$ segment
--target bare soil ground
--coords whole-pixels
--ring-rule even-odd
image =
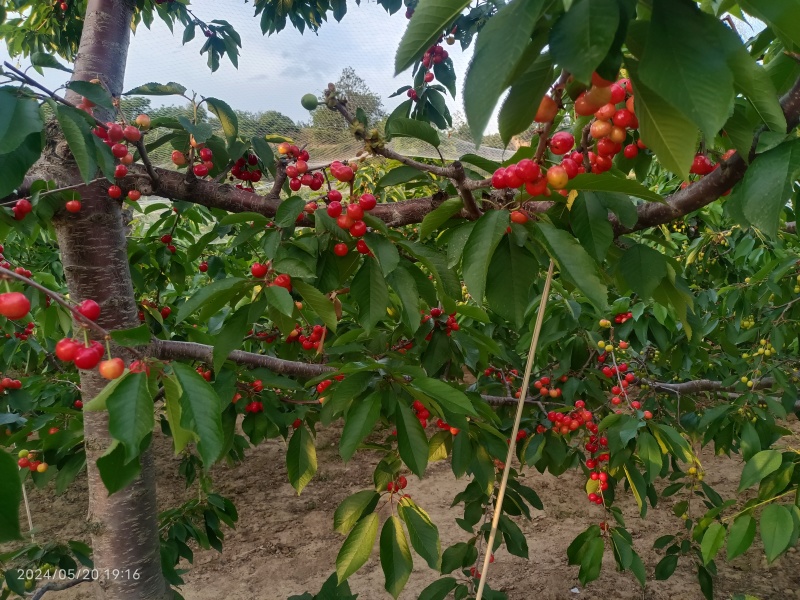
[[[332,530],[333,512],[342,499],[352,493],[370,486],[375,457],[364,451],[345,466],[337,454],[338,432],[333,428],[322,431],[317,440],[320,471],[299,498],[286,480],[284,443],[273,440],[249,451],[246,462],[235,467],[219,466],[212,472],[220,493],[234,500],[240,514],[239,526],[226,536],[224,553],[197,551],[181,591],[187,600],[282,600],[305,591],[316,592],[331,573],[343,538]],[[600,579],[583,588],[577,583],[577,568],[567,566],[566,549],[575,536],[592,523],[603,519],[602,509],[585,501],[582,476],[574,472],[558,478],[532,472],[526,480],[540,494],[545,510],[535,511],[532,521],[518,521],[528,538],[531,559],[524,560],[500,551],[489,575],[492,588],[505,590],[511,600],[597,600],[601,599],[702,600],[692,563],[682,560],[672,578],[666,581],[654,581],[652,572],[662,555],[651,548],[656,537],[677,532],[681,524],[669,510],[676,498],[667,498],[642,521],[630,496],[619,499],[637,550],[646,564],[650,579],[644,591],[630,574],[617,574],[611,552],[607,550]],[[719,561],[719,575],[716,579],[716,598],[729,599],[735,594],[748,593],[762,600],[800,598],[800,555],[793,550],[768,567],[758,547],[732,562]],[[450,501],[468,482],[455,480],[446,462],[433,463],[424,481],[410,476],[407,490],[429,513],[439,528],[443,547],[469,538],[452,520],[462,515],[458,507],[450,509]],[[85,539],[86,485],[84,477],[62,496],[54,498],[51,491],[31,493],[35,524],[44,538]],[[167,441],[160,437],[155,442],[159,452],[159,499],[164,509],[196,495],[196,487],[186,491]],[[702,455],[708,482],[725,498],[735,497],[741,467],[738,457],[714,456],[708,447]],[[390,597],[383,589],[383,577],[376,552],[366,566],[350,579],[352,589],[364,600],[382,600]],[[401,599],[412,600],[436,575],[417,557],[414,572]],[[87,585],[46,595],[46,600],[88,600],[95,596]]]

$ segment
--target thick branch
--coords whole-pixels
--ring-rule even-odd
[[[655,390],[671,393],[678,395],[690,395],[705,392],[735,392],[735,386],[723,386],[722,382],[718,381],[703,379],[679,383],[665,383],[641,380]],[[751,390],[769,389],[775,385],[775,380],[769,376],[753,381],[754,384]]]
[[[34,594],[31,598],[31,600],[40,600],[48,591],[62,591],[93,580],[89,578],[82,578],[78,579],[75,579],[61,583],[49,582],[44,585],[38,590]]]
[[[285,360],[260,354],[236,350],[231,352],[228,359],[236,363],[253,367],[260,367],[267,368],[276,373],[308,378],[316,377],[337,370],[332,367],[325,365]],[[196,360],[208,363],[213,363],[213,346],[190,342],[155,340],[150,348],[153,355],[163,360],[182,359]]]

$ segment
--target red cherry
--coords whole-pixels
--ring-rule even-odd
[[[171,155],[171,159],[173,163],[177,166],[182,166],[186,164],[187,160],[185,154],[179,150],[174,150]]]
[[[122,195],[122,190],[119,186],[115,185],[111,185],[108,189],[108,195],[113,199],[117,199],[121,197]]]
[[[564,154],[573,148],[575,143],[574,136],[570,133],[565,131],[561,131],[552,136],[549,142],[550,149],[553,154],[560,155]]]
[[[356,221],[349,229],[350,234],[354,237],[359,237],[363,236],[366,232],[367,226],[363,221]]]
[[[493,174],[491,180],[493,188],[498,189],[506,189],[507,185],[505,174],[505,169],[501,167],[496,170]]]
[[[114,176],[118,179],[123,178],[128,174],[128,170],[126,166],[122,164],[120,164],[115,167],[115,171]]]
[[[289,184],[290,189],[293,191],[299,191],[302,186],[301,180],[300,179],[295,177],[295,178],[290,179]]]
[[[78,410],[81,410],[83,407],[83,402],[80,400],[75,400],[75,402],[73,404],[74,408]]]
[[[122,158],[128,154],[127,146],[123,144],[117,143],[112,145],[112,154],[117,158]]]
[[[169,307],[163,307],[160,312],[162,319],[166,319],[171,315],[172,309]]]
[[[209,267],[207,262],[203,261],[205,262],[201,262],[198,267],[199,271],[204,273],[207,272]]]
[[[356,245],[356,250],[361,254],[366,255],[370,254],[370,250],[366,243],[363,239],[359,239]]]
[[[328,215],[332,218],[338,218],[342,213],[343,208],[341,204],[338,200],[332,200],[328,205],[326,211]],[[341,197],[341,194],[338,195]]]
[[[255,277],[260,279],[265,277],[268,271],[268,267],[266,265],[259,263],[253,263],[251,266],[251,274]]]
[[[77,341],[69,338],[65,338],[56,343],[55,350],[56,357],[65,362],[69,362],[73,361],[78,350],[81,346]]]
[[[100,315],[101,309],[98,303],[91,299],[86,299],[76,307],[78,312],[91,321],[95,321]]]
[[[612,119],[613,122],[617,127],[626,128],[630,127],[633,122],[634,118],[633,113],[626,109],[622,109],[617,111],[614,115]]]
[[[349,250],[347,244],[343,243],[339,243],[334,246],[333,250],[336,255],[341,257],[346,256]]]
[[[377,202],[375,196],[372,194],[366,193],[361,196],[359,200],[359,206],[365,211],[369,211],[375,208]]]
[[[19,292],[9,292],[0,294],[0,315],[12,320],[20,319],[27,315],[31,306],[30,302],[25,295]]]
[[[101,356],[99,356],[93,347],[86,348],[81,346],[76,353],[74,363],[77,368],[84,370],[89,370],[94,368],[100,362]]]
[[[99,372],[102,377],[109,380],[114,380],[121,376],[125,368],[124,361],[120,358],[114,358],[100,362]]]
[[[556,115],[558,110],[558,107],[555,101],[549,96],[545,95],[542,99],[536,113],[534,120],[539,123],[551,122]]]
[[[364,214],[364,209],[358,204],[349,204],[347,207],[347,215],[355,221],[362,221]]]
[[[533,182],[539,178],[541,174],[541,169],[532,159],[522,159],[517,165],[517,173],[525,183]]]
[[[290,276],[285,274],[279,274],[275,279],[272,285],[284,288],[291,292],[292,288]]]
[[[340,202],[342,198],[342,194],[337,190],[333,189],[329,191],[327,195],[328,199],[331,203],[334,202]]]
[[[107,132],[106,138],[115,143],[120,141],[124,138],[124,134],[122,126],[116,123],[108,123],[106,128]]]
[[[123,130],[123,134],[126,140],[130,142],[135,143],[141,139],[142,135],[140,130],[134,126],[128,124]]]
[[[206,161],[211,161],[213,156],[213,151],[209,148],[205,147],[201,149],[200,148],[199,155],[200,159],[205,162]]]
[[[208,167],[204,164],[198,164],[193,167],[194,174],[198,177],[205,177],[209,171]]]
[[[630,159],[636,158],[638,156],[639,150],[638,146],[635,144],[629,144],[624,147],[623,152],[625,158]]]

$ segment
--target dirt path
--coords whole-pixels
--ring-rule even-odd
[[[335,568],[335,558],[343,538],[332,530],[333,511],[344,497],[370,485],[374,458],[365,452],[345,466],[338,456],[336,430],[321,431],[317,441],[320,471],[299,498],[286,480],[284,442],[273,440],[249,452],[245,463],[235,467],[221,466],[214,469],[214,478],[220,493],[233,499],[240,513],[239,527],[226,536],[224,552],[198,551],[181,592],[187,600],[279,600],[308,591],[316,592]],[[592,523],[603,519],[602,510],[584,500],[582,476],[574,472],[558,479],[533,472],[527,476],[527,484],[537,490],[544,504],[544,511],[535,511],[532,521],[518,521],[528,538],[530,561],[511,556],[501,550],[489,576],[492,587],[505,590],[511,600],[598,600],[603,599],[702,600],[691,563],[682,561],[669,581],[650,580],[644,591],[630,574],[617,574],[612,555],[607,550],[601,578],[582,590],[577,579],[577,568],[566,565],[566,548],[576,535]],[[719,575],[716,580],[717,598],[731,598],[734,593],[749,593],[762,600],[800,598],[800,557],[794,550],[769,567],[758,549],[749,552],[732,563],[719,562]],[[434,463],[423,481],[410,476],[407,490],[430,514],[440,531],[443,548],[468,537],[452,520],[462,515],[458,508],[449,509],[450,501],[468,482],[455,480],[446,462]],[[44,538],[85,538],[85,478],[56,500],[49,492],[32,492],[34,519]],[[639,519],[633,500],[628,496],[621,502],[634,542],[647,567],[650,579],[660,556],[651,546],[658,536],[676,532],[680,524],[669,509],[676,500],[669,497],[655,510],[651,509],[646,520]],[[196,487],[186,492],[167,442],[159,437],[159,496],[162,507],[173,506],[196,493]],[[733,497],[740,471],[738,458],[716,457],[706,450],[703,457],[708,482],[724,497]],[[376,553],[364,569],[350,578],[352,590],[363,600],[383,600],[390,597],[383,589],[383,577]],[[414,573],[401,599],[411,600],[436,577],[416,555]],[[94,597],[90,588],[79,588],[45,595],[47,600],[88,600]]]

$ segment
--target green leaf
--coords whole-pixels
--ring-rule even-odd
[[[412,334],[416,332],[420,325],[420,298],[416,283],[412,275],[405,267],[401,265],[390,274],[388,278],[389,284],[398,296],[400,298],[402,311],[401,316],[402,322],[411,330]]]
[[[744,94],[761,119],[765,123],[775,132],[785,133],[787,129],[786,119],[780,104],[778,93],[766,69],[757,63],[735,33],[726,27],[719,30],[723,37],[722,42],[729,53],[728,64],[733,74],[736,89]]]
[[[598,263],[603,262],[614,237],[613,230],[608,219],[608,211],[594,194],[586,193],[577,196],[569,212],[570,223],[575,234],[581,244]]]
[[[380,392],[374,392],[362,400],[354,402],[347,413],[339,444],[340,454],[345,462],[349,461],[364,438],[371,433],[380,415],[381,407],[381,396]]]
[[[194,123],[185,116],[180,115],[175,117],[183,129],[194,138],[197,143],[204,143],[210,139],[213,135],[213,129],[210,123],[202,122]]]
[[[645,477],[646,481],[652,483],[662,468],[662,455],[660,447],[658,443],[652,435],[646,432],[642,432],[637,439],[637,454],[639,458],[643,463],[645,467]]]
[[[74,72],[71,69],[59,63],[54,55],[43,52],[35,52],[31,54],[30,58],[32,66],[36,67],[53,68],[70,73]],[[41,73],[40,69],[37,70]]]
[[[0,154],[6,154],[15,150],[31,135],[42,131],[44,124],[42,120],[38,104],[35,100],[19,98],[5,89],[0,89]],[[71,114],[79,111],[70,108]],[[67,109],[68,107],[58,107]]]
[[[639,78],[635,60],[629,59],[626,62],[635,93],[635,109],[642,141],[653,151],[663,167],[685,179],[689,177],[689,170],[697,148],[698,131],[696,126],[678,110],[674,108],[656,93],[644,85]]]
[[[275,225],[282,228],[288,228],[293,227],[296,223],[297,218],[303,211],[306,201],[299,196],[292,196],[283,201],[278,207],[274,221]]]
[[[186,92],[186,88],[178,83],[172,82],[165,84],[153,83],[151,82],[135,88],[123,93],[123,95],[182,95]]]
[[[381,267],[383,274],[387,276],[396,269],[400,261],[400,257],[396,246],[385,236],[372,232],[368,232],[363,238],[369,248],[375,255]]]
[[[413,549],[428,563],[429,567],[438,571],[441,567],[441,544],[438,529],[429,517],[428,513],[415,504],[409,497],[403,497],[398,504],[398,514],[406,524]]]
[[[772,562],[787,549],[790,544],[794,528],[794,521],[790,512],[785,506],[774,504],[769,504],[762,512],[760,519],[760,532],[768,564]]]
[[[371,555],[374,544],[377,537],[379,518],[376,513],[371,513],[359,521],[348,536],[338,554],[336,560],[336,570],[338,581],[342,582],[364,565]]]
[[[294,314],[295,304],[291,295],[285,288],[278,286],[266,286],[263,291],[267,300],[268,306],[276,308],[280,313],[290,317]],[[305,286],[306,284],[298,280],[293,280],[292,285],[293,289],[297,289],[297,285]]]
[[[701,555],[703,560],[703,564],[706,565],[715,558],[716,555],[723,545],[725,540],[726,531],[724,526],[717,522],[713,522],[708,527],[702,538],[701,547]]]
[[[644,519],[647,509],[647,504],[645,503],[646,493],[646,484],[642,476],[635,467],[624,464],[623,468],[631,490],[639,508],[640,514]]]
[[[756,521],[750,514],[744,514],[735,519],[728,531],[727,552],[727,559],[730,561],[744,553],[751,545],[754,539],[756,531]]]
[[[143,373],[133,373],[129,371],[122,377],[120,382],[106,400],[106,404],[109,415],[109,433],[124,446],[126,463],[131,462],[138,457],[142,441],[153,431],[154,421],[153,399],[148,387],[147,375]]]
[[[34,165],[41,155],[43,137],[40,131],[28,136],[15,150],[5,154],[0,154],[0,199],[8,196],[23,183],[24,179],[30,168]]]
[[[270,172],[274,174],[275,168],[275,161],[274,154],[271,148],[264,138],[256,136],[251,139],[252,147],[259,158]]]
[[[720,28],[726,27],[721,21],[700,11],[695,2],[684,0],[654,0],[646,46],[642,54],[639,75],[642,83],[696,124],[709,139],[713,139],[723,126],[732,110],[734,96],[733,75],[726,61],[726,56],[718,42]],[[636,90],[637,117],[639,113],[639,91]]]
[[[227,103],[215,98],[206,98],[206,103],[210,111],[218,118],[229,147],[234,143],[238,135],[238,118],[236,114]]]
[[[71,107],[59,105],[56,112],[57,119],[66,139],[70,150],[78,166],[82,179],[86,184],[94,178],[98,168],[94,156],[94,145],[89,137],[89,127],[81,112]]]
[[[777,235],[780,218],[786,204],[792,197],[794,183],[800,175],[800,140],[795,139],[784,143],[757,156],[749,167],[741,184],[735,193],[741,199],[743,213],[751,224],[773,238]]]
[[[396,599],[404,588],[412,571],[413,563],[403,528],[399,518],[393,515],[383,525],[380,540],[380,560],[385,579],[385,589]]]
[[[417,139],[428,143],[435,147],[440,146],[440,139],[438,134],[434,128],[427,123],[413,119],[401,117],[396,117],[387,123],[385,132],[388,140],[394,137],[405,137]]]
[[[592,74],[606,56],[611,48],[620,19],[619,4],[614,0],[577,0],[556,22],[550,32],[549,45],[554,61],[575,76],[580,81],[588,84],[591,80]]]
[[[289,481],[299,495],[317,471],[317,457],[313,439],[305,426],[300,426],[293,434],[289,442],[286,459],[287,469]]]
[[[386,310],[389,305],[389,296],[387,284],[376,260],[371,258],[367,257],[359,270],[353,278],[350,290],[350,294],[357,304],[359,309],[358,316],[359,322],[369,333],[381,319],[386,317]]]
[[[615,176],[609,173],[593,174],[579,174],[569,181],[565,189],[572,190],[594,191],[605,192],[619,192],[631,196],[641,198],[648,201],[663,202],[662,196],[646,187],[634,180]]]
[[[656,566],[655,571],[655,576],[656,580],[666,580],[673,574],[677,566],[679,556],[678,554],[666,555]]]
[[[292,284],[295,291],[300,294],[304,301],[320,318],[327,327],[335,332],[338,324],[334,304],[328,297],[311,285],[299,280],[293,280]]]
[[[115,439],[109,448],[96,462],[101,479],[103,483],[110,495],[124,489],[136,480],[141,471],[141,463],[138,457],[131,461],[126,461],[126,452],[122,444]]]
[[[542,234],[551,255],[558,264],[563,275],[567,276],[595,307],[603,313],[607,307],[607,288],[598,277],[596,264],[574,237],[548,223],[540,222],[537,225]]]
[[[459,581],[452,577],[446,577],[435,581],[424,589],[423,589],[418,598],[418,600],[445,600],[450,592],[455,588]]]
[[[413,167],[402,165],[387,172],[378,182],[376,188],[384,188],[394,186],[416,180],[428,178],[425,173]]]
[[[636,206],[628,195],[617,193],[599,192],[595,192],[594,195],[607,210],[616,214],[621,224],[625,227],[632,228],[638,220],[638,214]]]
[[[4,481],[3,492],[0,496],[0,543],[21,539],[19,518],[20,504],[22,497],[22,492],[18,466],[15,459],[4,450],[0,450],[0,481]]]
[[[162,382],[165,392],[165,405],[166,417],[170,427],[170,431],[173,441],[175,449],[175,456],[179,455],[187,445],[197,439],[194,433],[184,428],[181,424],[181,417],[182,413],[180,401],[183,392],[179,382],[175,375],[170,375],[162,378]]]
[[[252,328],[252,324],[261,314],[255,315],[256,319],[251,319],[251,309],[253,305],[247,303],[236,310],[231,317],[226,320],[223,326],[214,337],[213,361],[212,367],[215,372],[219,371],[232,351],[238,349],[241,345],[248,331]],[[265,304],[263,300],[260,304],[263,306]]]
[[[408,406],[401,401],[397,403],[396,420],[399,455],[411,471],[419,477],[423,476],[427,465],[429,453],[428,441],[419,421]]]
[[[554,76],[553,61],[549,53],[545,52],[538,56],[521,76],[514,80],[509,92],[501,107],[498,118],[498,125],[502,140],[507,145],[513,136],[526,130],[533,122],[541,100],[552,82]]]
[[[494,252],[501,240],[505,236],[509,221],[509,213],[504,210],[493,210],[485,213],[475,224],[465,245],[462,260],[463,278],[470,295],[478,302],[482,302],[484,298],[488,269]]]
[[[197,450],[203,460],[204,466],[207,470],[216,462],[224,448],[224,436],[221,417],[221,402],[214,388],[207,382],[190,365],[178,363],[172,363],[172,369],[176,376],[182,391],[180,402],[182,412],[181,419],[181,426],[195,433],[198,438]]]
[[[343,534],[347,534],[360,519],[365,515],[372,512],[380,499],[380,495],[375,490],[363,490],[345,498],[339,505],[334,514],[334,530]]]
[[[132,347],[148,345],[151,341],[151,333],[147,324],[143,324],[134,328],[111,331],[111,338],[117,345],[128,347]]]
[[[463,96],[466,116],[475,142],[479,143],[499,98],[508,86],[511,78],[529,45],[530,38],[541,12],[545,0],[513,0],[508,4],[500,7],[496,14],[482,28],[478,36],[472,61],[469,66],[465,79]]]
[[[579,579],[582,585],[584,585],[598,578],[602,565],[602,558],[604,553],[605,545],[602,538],[593,538],[588,542],[583,554],[579,571]]]
[[[468,397],[463,392],[443,381],[437,379],[422,377],[415,377],[412,382],[411,386],[426,395],[435,400],[445,409],[453,413],[478,416]]]
[[[742,472],[740,483],[737,490],[741,492],[760,482],[764,478],[777,470],[780,466],[782,462],[782,457],[779,451],[773,450],[764,450],[754,455],[746,464]]]
[[[114,107],[112,98],[108,91],[101,85],[85,81],[73,80],[67,84],[67,88],[86,98],[98,106],[113,111]]]
[[[666,258],[658,251],[638,243],[627,250],[620,259],[618,265],[620,273],[628,286],[645,301],[652,298],[654,291],[667,275],[667,265]]]
[[[235,293],[244,288],[248,281],[242,278],[227,277],[225,278],[216,280],[204,287],[201,287],[191,298],[181,305],[175,318],[177,324],[181,322],[194,312],[202,307],[208,306],[214,300],[220,298],[231,298]]]
[[[453,216],[459,213],[463,207],[463,202],[460,197],[446,199],[442,204],[432,211],[425,215],[420,226],[419,232],[420,240],[423,240],[436,231]]]
[[[416,7],[406,30],[400,42],[395,59],[395,76],[410,67],[417,60],[421,58],[423,53],[432,46],[441,35],[444,28],[454,21],[469,4],[469,0],[423,0]]]
[[[739,5],[743,9],[768,25],[778,34],[787,46],[791,45],[800,46],[800,6],[795,2],[783,2],[772,0],[740,0]]]

